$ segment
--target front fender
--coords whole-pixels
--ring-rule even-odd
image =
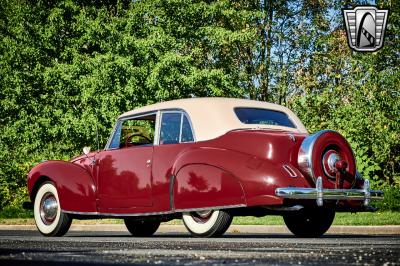
[[[27,181],[28,185],[28,189],[32,202],[39,187],[38,184],[44,180],[51,180],[56,186],[62,210],[76,212],[97,212],[96,203],[96,187],[91,175],[87,170],[76,164],[64,161],[46,161],[37,165],[29,172]]]

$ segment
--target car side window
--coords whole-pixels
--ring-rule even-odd
[[[108,148],[110,149],[114,149],[119,148],[121,133],[121,123],[122,122],[118,121],[115,128],[114,133],[112,137],[112,139]]]
[[[155,117],[156,116],[145,119],[137,119],[127,120],[123,121],[121,129],[120,148],[135,146],[148,145],[152,145],[154,141]]]
[[[184,113],[178,112],[164,112],[161,119],[160,140],[160,144],[176,144],[182,142],[190,142],[194,140],[192,130],[188,119]]]
[[[162,116],[161,124],[160,137],[160,144],[174,144],[179,143],[180,135],[181,113],[163,113]]]
[[[185,114],[184,116],[183,114],[182,129],[181,138],[181,142],[190,142],[194,141],[192,130],[188,119]]]
[[[153,145],[155,128],[156,114],[149,114],[151,115],[142,116],[130,119],[119,121],[115,129],[114,134],[109,146],[109,149],[127,148],[133,146]]]
[[[235,114],[242,123],[247,124],[275,125],[279,126],[283,126],[293,128],[297,128],[290,119],[286,113],[279,111],[266,109],[256,108],[239,107],[234,109]]]

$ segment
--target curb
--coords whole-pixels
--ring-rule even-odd
[[[388,225],[386,226],[333,226],[328,230],[327,234],[363,235],[400,235],[400,225]],[[289,230],[285,226],[275,225],[271,226],[265,225],[231,225],[227,232],[234,234],[291,234]],[[70,229],[72,231],[105,231],[127,232],[125,225],[121,224],[101,224],[89,225],[73,224]],[[182,225],[161,225],[157,233],[187,233],[186,228]],[[0,231],[11,230],[9,231],[15,230],[28,231],[37,230],[36,225],[0,225]]]

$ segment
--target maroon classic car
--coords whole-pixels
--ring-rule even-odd
[[[370,190],[369,181],[362,178],[356,170],[355,158],[348,142],[337,132],[328,130],[310,134],[295,114],[285,107],[274,104],[249,100],[221,98],[194,98],[159,103],[129,111],[120,116],[104,149],[92,152],[85,146],[83,155],[68,161],[44,161],[33,168],[28,175],[28,187],[37,227],[42,234],[48,236],[61,236],[67,232],[73,219],[114,217],[123,219],[128,230],[133,236],[152,236],[162,222],[182,217],[185,226],[192,235],[200,237],[220,236],[228,229],[234,216],[249,216],[282,215],[289,230],[299,237],[317,237],[323,235],[330,227],[337,211],[348,212],[371,211],[370,200],[383,198],[382,191]]]

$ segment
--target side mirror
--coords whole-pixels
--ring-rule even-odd
[[[90,153],[90,147],[87,147],[87,146],[83,148],[83,152],[86,156],[87,155]]]

